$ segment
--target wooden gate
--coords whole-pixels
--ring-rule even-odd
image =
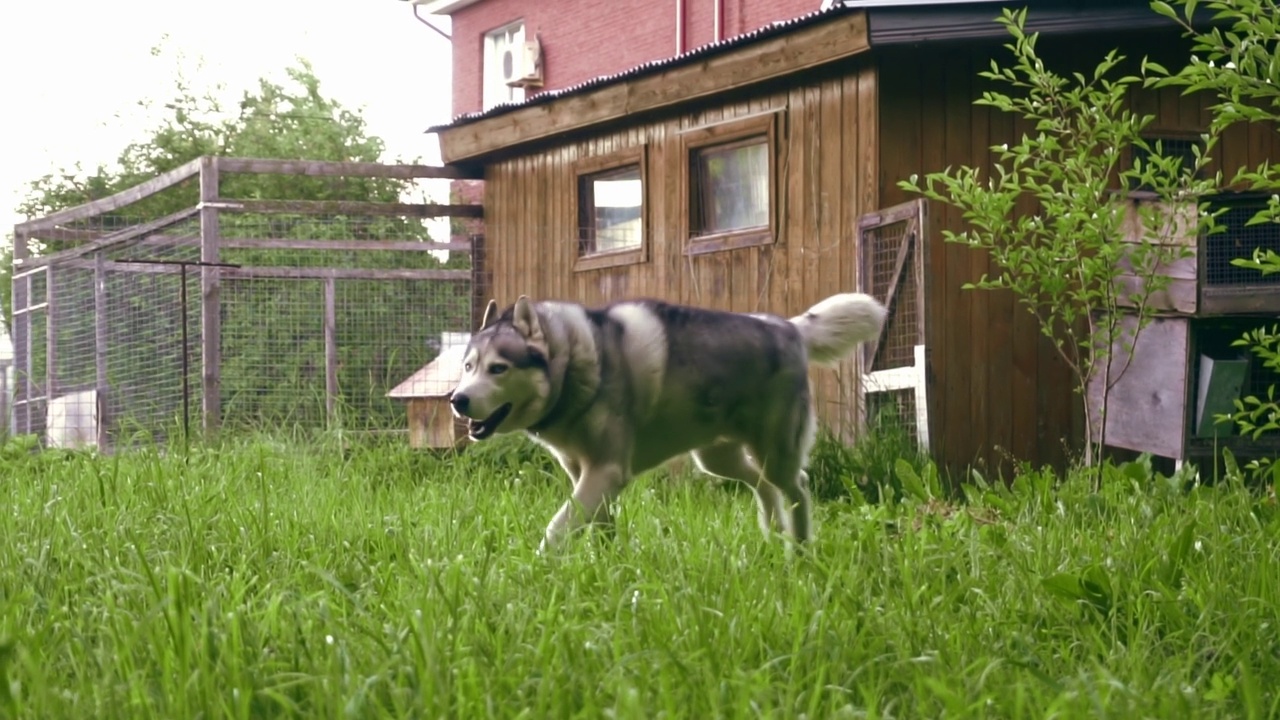
[[[929,407],[926,386],[926,299],[925,268],[927,260],[926,236],[926,204],[922,198],[861,216],[858,223],[860,261],[857,286],[859,291],[874,296],[890,310],[879,337],[865,345],[858,401],[860,429],[881,420],[886,411],[893,414],[924,452],[929,450]]]

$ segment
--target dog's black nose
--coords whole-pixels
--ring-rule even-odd
[[[455,393],[450,396],[450,403],[457,412],[464,413],[468,409],[469,403],[469,397],[465,394]]]

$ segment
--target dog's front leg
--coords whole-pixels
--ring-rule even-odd
[[[622,467],[615,464],[585,465],[574,489],[571,499],[565,502],[547,526],[544,538],[539,548],[540,553],[562,542],[564,538],[574,531],[589,523],[607,524],[612,521],[607,505],[619,496],[627,481],[627,477]]]

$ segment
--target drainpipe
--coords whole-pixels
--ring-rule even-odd
[[[675,55],[679,55],[684,52],[685,42],[685,26],[684,22],[685,14],[685,0],[675,0],[676,14],[675,20],[676,30],[676,44]]]
[[[447,40],[451,40],[451,35],[443,31],[428,20],[419,15],[418,8],[420,7],[416,4],[412,4],[413,14],[416,19],[433,30]]]
[[[724,13],[724,0],[713,0],[714,4],[714,39],[717,43],[721,41],[723,37]]]

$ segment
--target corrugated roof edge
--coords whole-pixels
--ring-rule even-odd
[[[577,84],[541,93],[521,102],[504,103],[483,111],[461,114],[444,124],[429,127],[425,132],[432,133],[461,126],[521,109],[551,102],[563,97],[637,78],[701,59],[774,36],[788,33],[805,26],[825,21],[831,17],[852,12],[893,10],[905,12],[917,11],[946,12],[945,8],[1006,4],[1023,5],[1031,7],[1065,7],[1080,10],[1103,7],[1113,9],[1129,6],[1147,8],[1147,0],[848,0],[837,0],[829,6],[785,21],[779,21],[746,33],[698,47],[681,54],[644,63],[614,74],[597,76]],[[870,33],[882,35],[879,42],[873,39],[873,45],[923,41],[934,38],[926,34],[891,29],[879,30],[873,27]],[[1197,12],[1197,24],[1209,18],[1202,7]],[[1152,18],[1164,20],[1148,9]]]
[[[863,9],[857,6],[837,3],[828,8],[821,9],[784,21],[778,21],[758,29],[717,42],[706,44],[677,55],[644,63],[615,74],[597,76],[577,84],[541,93],[521,102],[499,104],[485,111],[461,114],[448,123],[429,127],[425,132],[430,133],[463,125],[516,110],[552,101],[562,96],[582,92],[586,90],[640,77],[644,75],[698,60],[713,54],[780,34],[842,14]]]

